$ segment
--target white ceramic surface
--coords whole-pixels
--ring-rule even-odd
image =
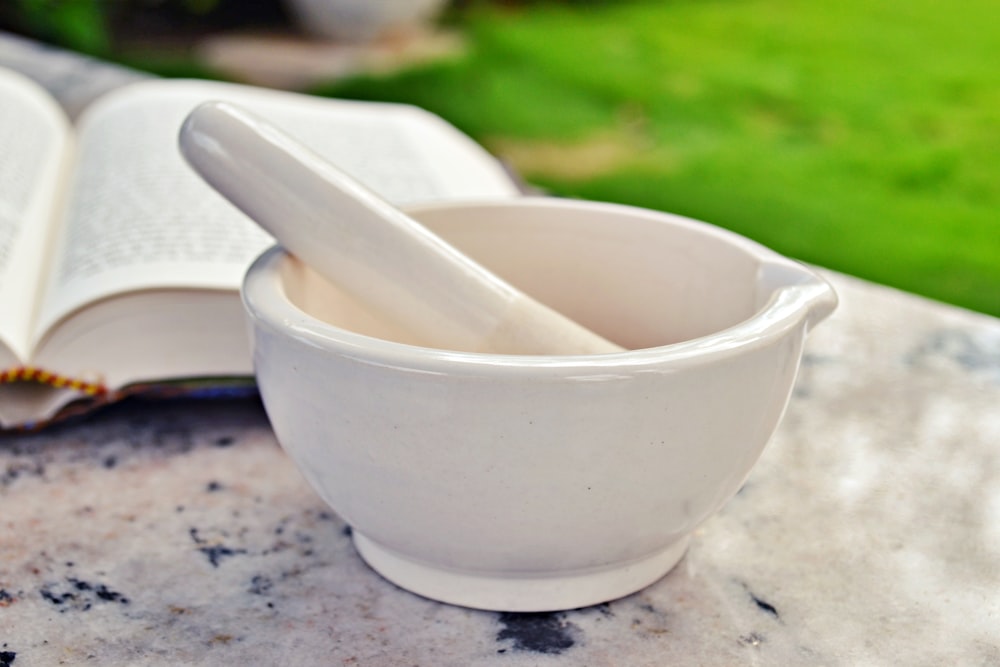
[[[473,261],[349,175],[279,129],[251,113],[227,102],[206,102],[187,116],[179,135],[179,147],[186,160],[204,180],[272,235],[282,246],[335,285],[416,336],[416,340],[455,350],[522,354],[618,352],[622,349],[525,295]]]
[[[561,200],[525,200],[423,208],[415,215],[432,230],[515,285],[631,351],[604,355],[527,356],[468,353],[416,346],[279,249],[268,251],[249,269],[243,295],[252,322],[255,365],[263,400],[279,441],[315,489],[353,528],[356,547],[372,567],[402,587],[438,600],[471,607],[515,611],[567,609],[618,598],[657,580],[681,558],[692,531],[737,492],[781,418],[796,374],[806,333],[835,309],[833,289],[812,271],[732,233],[679,217],[621,206]]]

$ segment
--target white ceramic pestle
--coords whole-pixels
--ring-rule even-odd
[[[455,350],[515,354],[588,354],[618,352],[622,349],[515,289],[299,142],[250,113],[226,102],[206,102],[191,112],[181,128],[179,142],[182,155],[203,179],[278,240],[288,251],[340,288],[434,346]]]

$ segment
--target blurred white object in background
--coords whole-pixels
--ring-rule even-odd
[[[304,30],[313,35],[348,42],[365,42],[396,34],[403,34],[418,30],[434,21],[446,5],[448,0],[285,0],[292,16]]]

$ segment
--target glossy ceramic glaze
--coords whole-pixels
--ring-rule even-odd
[[[420,341],[455,350],[520,354],[621,352],[619,348],[528,296],[472,260],[367,187],[270,123],[228,102],[206,102],[191,112],[182,126],[178,143],[187,162],[203,179],[275,238],[286,250],[349,295],[385,315]]]
[[[267,251],[248,271],[243,295],[251,320],[256,371],[263,399],[279,440],[314,488],[353,528],[356,547],[371,566],[398,585],[431,598],[472,607],[516,611],[568,609],[631,594],[663,575],[681,558],[692,533],[739,489],[778,423],[792,388],[807,331],[833,311],[837,300],[830,286],[812,271],[747,240],[711,226],[670,215],[614,205],[547,199],[433,206],[413,212],[428,227],[509,282],[630,351],[597,355],[497,355],[421,347],[277,248]]]

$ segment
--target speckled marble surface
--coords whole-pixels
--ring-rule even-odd
[[[312,493],[277,444],[256,402],[127,404],[84,421],[35,434],[0,437],[0,665],[19,667],[66,664],[134,665],[227,664],[366,665],[877,665],[1000,664],[1000,322],[835,275],[843,306],[811,336],[794,397],[781,427],[740,494],[699,530],[685,559],[665,578],[635,595],[600,606],[552,614],[502,614],[467,610],[431,602],[396,588],[368,569],[352,549],[348,527]]]

